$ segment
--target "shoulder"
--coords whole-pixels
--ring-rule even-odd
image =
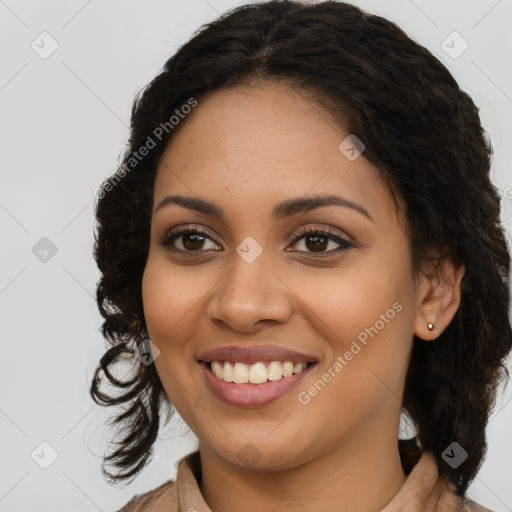
[[[487,508],[486,508],[472,500],[468,498],[465,499],[464,506],[465,504],[464,512],[494,512]]]
[[[144,494],[134,496],[124,507],[116,512],[148,512],[156,510],[166,510],[166,512],[178,512],[178,501],[176,487],[176,482],[169,480],[160,486]]]

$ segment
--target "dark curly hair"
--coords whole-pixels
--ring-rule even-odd
[[[501,379],[510,377],[504,362],[512,347],[512,335],[508,313],[510,256],[500,217],[500,196],[490,180],[492,147],[482,127],[476,105],[441,62],[392,22],[347,3],[330,1],[308,5],[298,1],[277,0],[237,7],[202,28],[167,61],[163,69],[133,101],[129,146],[116,173],[103,183],[95,207],[96,219],[94,256],[102,275],[97,287],[97,303],[104,320],[101,330],[109,345],[96,370],[89,390],[95,402],[106,406],[125,405],[112,422],[123,434],[112,453],[104,457],[101,471],[111,481],[133,480],[149,461],[160,426],[162,407],[174,412],[153,364],[147,366],[134,359],[134,351],[147,334],[140,286],[148,253],[154,182],[158,162],[169,140],[186,121],[175,127],[168,121],[174,112],[187,112],[182,106],[220,89],[263,81],[282,82],[307,93],[365,144],[364,158],[377,167],[405,204],[411,235],[412,258],[415,273],[435,249],[456,256],[466,268],[461,284],[460,306],[451,323],[433,343],[422,343],[415,335],[402,406],[417,428],[415,446],[434,455],[440,473],[446,475],[462,497],[479,470],[487,449],[485,431]],[[467,459],[456,470],[442,460],[442,452],[455,440],[469,453]],[[136,363],[134,376],[123,381],[111,373],[127,358]],[[105,378],[115,391],[100,391]],[[116,473],[105,471],[105,464],[112,464]],[[139,151],[152,140],[151,151]]]

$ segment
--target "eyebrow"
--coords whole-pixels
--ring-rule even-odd
[[[349,208],[360,213],[374,223],[374,220],[366,209],[359,204],[337,195],[318,195],[313,196],[294,198],[283,201],[274,206],[272,213],[274,221],[282,219],[289,216],[310,211],[318,208],[330,206],[337,206]],[[178,195],[166,196],[155,208],[155,213],[163,208],[172,204],[176,204],[188,209],[213,217],[224,219],[224,212],[222,208],[211,202],[197,197],[190,197]]]

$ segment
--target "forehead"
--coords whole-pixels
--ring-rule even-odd
[[[213,193],[222,202],[222,195],[226,194],[226,203],[233,202],[233,196],[255,206],[268,202],[268,206],[287,197],[295,197],[313,194],[339,194],[353,201],[366,204],[375,211],[377,217],[394,206],[383,177],[377,169],[361,156],[351,161],[342,150],[349,134],[331,115],[303,94],[283,84],[264,84],[257,87],[237,87],[208,94],[183,121],[161,158],[155,183],[155,204],[168,194],[178,194],[207,196]]]

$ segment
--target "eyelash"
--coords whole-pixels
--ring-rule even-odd
[[[297,251],[301,253],[305,253],[314,257],[327,257],[341,254],[354,246],[346,240],[342,238],[335,232],[328,228],[324,228],[307,227],[301,229],[293,235],[292,245],[296,243],[303,238],[314,235],[321,235],[339,244],[339,248],[326,252],[317,253],[305,251]],[[202,256],[205,250],[189,251],[175,248],[172,244],[175,240],[186,234],[196,234],[201,235],[221,245],[211,234],[204,230],[199,226],[193,228],[187,227],[176,230],[165,235],[163,239],[160,241],[160,245],[174,252],[182,253],[194,257]]]

